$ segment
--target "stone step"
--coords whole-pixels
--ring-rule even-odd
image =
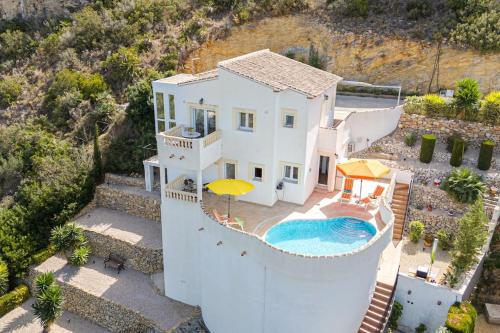
[[[373,327],[375,327],[379,329],[383,326],[382,325],[381,321],[376,319],[369,316],[367,316],[364,318],[364,322],[368,324]]]
[[[111,252],[121,256],[126,260],[125,266],[148,274],[157,273],[163,271],[162,240],[161,226],[159,223],[111,209],[102,207],[96,207],[75,219],[75,223],[84,229],[90,245],[92,249],[92,254],[105,259]]]
[[[97,186],[95,194],[95,202],[97,206],[108,208],[157,222],[161,221],[161,215],[160,210],[161,198],[159,192],[148,192],[141,188],[132,186],[112,184],[102,184]]]
[[[62,287],[65,300],[64,308],[113,332],[144,332],[148,331],[167,332],[180,332],[175,329],[184,323],[194,320],[199,317],[199,309],[156,294],[147,275],[131,269],[127,269],[118,273],[114,270],[104,268],[102,259],[93,256],[87,265],[80,267],[74,267],[66,264],[66,260],[58,256],[53,256],[41,264],[31,268],[29,279],[33,281],[34,277],[41,272],[53,271],[59,283]]]

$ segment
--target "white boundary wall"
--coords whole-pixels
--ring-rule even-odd
[[[162,228],[164,249],[166,295],[180,301],[201,307],[204,320],[211,332],[218,333],[281,333],[307,332],[324,333],[339,332],[356,333],[368,307],[374,288],[381,253],[391,241],[392,236],[393,216],[391,210],[382,205],[381,214],[388,223],[367,245],[350,254],[330,257],[310,257],[294,255],[275,248],[255,236],[220,225],[203,212],[199,204],[164,198],[162,206],[164,219]]]

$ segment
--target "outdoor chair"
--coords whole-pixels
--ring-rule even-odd
[[[244,226],[244,221],[240,218],[236,217],[236,218],[227,217],[227,215],[220,215],[216,209],[213,210],[213,215],[216,220],[220,223],[227,226],[232,227],[239,227],[242,231]]]
[[[117,270],[118,274],[120,273],[120,270],[122,270],[126,267],[124,267],[125,259],[118,255],[113,253],[110,253],[107,258],[104,259],[104,266],[105,268],[109,267]]]
[[[341,203],[345,201],[348,202],[350,202],[352,198],[352,193],[354,180],[350,178],[346,178],[344,182],[344,186],[342,191],[340,201]]]
[[[379,185],[378,184],[373,193],[366,197],[361,199],[359,202],[360,205],[364,205],[367,210],[368,206],[372,204],[372,203],[380,198],[385,189],[383,186]]]

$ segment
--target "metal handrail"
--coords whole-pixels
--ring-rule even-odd
[[[413,178],[412,178],[409,185],[408,192],[408,196],[406,205],[405,216],[404,222],[402,228],[402,232],[404,233],[405,228],[409,218],[410,213],[409,215],[410,206],[409,204],[411,199],[413,184],[414,181]]]

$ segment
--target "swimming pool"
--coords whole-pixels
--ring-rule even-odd
[[[265,241],[274,246],[292,253],[308,255],[331,255],[349,252],[360,247],[368,242],[376,233],[375,227],[370,223],[360,219],[352,217],[336,217],[323,220],[296,220],[283,222],[275,225],[268,230],[264,237]]]

